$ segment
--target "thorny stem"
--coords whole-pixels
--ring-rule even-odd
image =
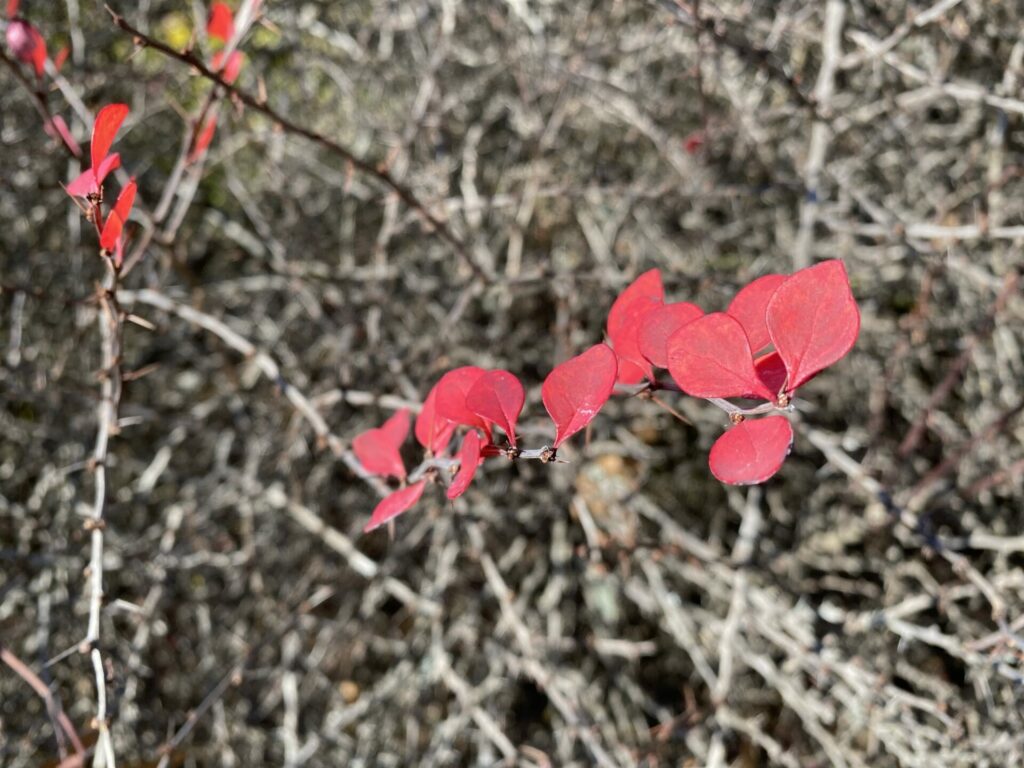
[[[89,613],[86,637],[81,644],[81,651],[90,653],[97,686],[96,726],[99,734],[100,751],[108,768],[116,765],[107,719],[106,676],[99,642],[101,634],[101,616],[103,600],[104,511],[107,497],[107,462],[111,435],[116,434],[118,413],[122,392],[121,354],[123,335],[123,318],[117,297],[119,273],[112,256],[103,255],[106,273],[99,292],[97,319],[100,334],[102,363],[100,400],[97,411],[97,435],[90,463],[94,474],[94,500],[84,526],[90,533],[91,552],[88,569],[89,589]],[[99,214],[99,204],[93,209]]]

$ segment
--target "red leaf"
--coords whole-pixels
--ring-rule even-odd
[[[395,412],[380,428],[385,435],[396,447],[400,447],[405,441],[408,435],[410,422],[410,413],[408,408],[402,408]]]
[[[98,170],[107,156],[118,131],[129,112],[129,108],[126,104],[117,103],[104,106],[96,116],[94,121],[91,145],[91,167],[99,174]],[[102,177],[97,181],[102,184]]]
[[[542,400],[556,427],[556,436],[553,447],[557,449],[566,439],[585,427],[597,414],[610,397],[616,381],[617,363],[615,353],[606,344],[597,344],[575,357],[570,359],[555,367],[544,381],[542,388]]]
[[[770,299],[780,285],[787,280],[787,276],[778,274],[769,274],[756,279],[740,290],[733,299],[726,312],[740,323],[747,335],[751,349],[755,352],[762,350],[771,343],[765,318],[766,308]]]
[[[209,117],[204,125],[202,130],[197,137],[192,151],[189,156],[188,161],[192,163],[196,162],[205,153],[213,139],[216,128],[216,117]]]
[[[787,374],[785,366],[779,354],[773,351],[755,359],[755,369],[759,378],[769,390],[777,394],[782,391],[785,384]]]
[[[413,484],[395,491],[380,501],[374,509],[370,520],[363,529],[364,534],[371,531],[406,511],[418,502],[422,495],[426,484],[426,480],[421,480]]]
[[[638,344],[639,327],[647,314],[664,302],[664,292],[660,270],[652,269],[641,275],[618,296],[610,309],[607,322],[607,334],[618,360],[618,382],[625,384],[636,384],[644,377],[653,378],[653,370],[641,353]]]
[[[447,491],[447,498],[452,500],[460,496],[466,491],[472,480],[480,463],[481,453],[481,442],[478,434],[475,430],[471,430],[465,436],[459,453],[460,465],[459,470]]]
[[[739,322],[725,313],[710,313],[684,326],[670,337],[668,343],[668,370],[681,389],[692,396],[705,398],[756,397],[772,400],[774,395],[757,376],[747,336]]]
[[[489,441],[491,432],[489,422],[470,410],[466,403],[466,395],[479,378],[487,372],[483,369],[475,366],[466,366],[447,372],[437,384],[437,393],[436,406],[437,414],[458,424],[483,429]]]
[[[55,71],[59,73],[67,60],[70,52],[69,46],[64,45],[57,52],[53,60]]]
[[[20,4],[20,0],[7,0],[6,9],[6,14],[9,19],[13,19],[17,15]]]
[[[683,302],[662,305],[646,315],[641,324],[638,338],[640,353],[654,365],[660,368],[666,368],[668,364],[667,342],[669,337],[680,328],[704,315],[703,311],[695,304]]]
[[[400,409],[380,427],[368,430],[357,436],[353,441],[353,451],[362,466],[369,472],[373,474],[396,477],[403,480],[407,475],[399,450],[408,433],[409,425],[409,413],[407,409]]]
[[[126,186],[121,190],[114,207],[108,216],[101,233],[100,242],[101,248],[110,251],[115,249],[120,238],[125,224],[127,220],[136,195],[136,183],[133,177]]]
[[[783,360],[788,373],[787,391],[792,392],[818,372],[844,357],[853,346],[859,333],[860,317],[856,302],[851,292],[846,270],[841,260],[829,260],[797,272],[778,288],[767,306],[767,325],[773,344]]]
[[[47,57],[47,52],[45,40],[35,27],[31,27],[31,32],[33,43],[33,47],[30,58],[37,76],[40,77],[45,73],[45,64]]]
[[[784,416],[769,416],[761,419],[744,421],[725,432],[712,447],[709,458],[709,466],[715,477],[723,483],[738,485],[756,484],[766,481],[778,471],[789,452],[793,441],[793,431],[789,422]]]
[[[439,455],[444,451],[448,444],[456,427],[455,423],[438,415],[436,411],[436,400],[438,385],[435,385],[428,394],[418,415],[415,424],[415,436],[422,447],[433,455]]]
[[[207,27],[207,33],[210,38],[226,43],[230,40],[234,33],[233,13],[230,7],[226,3],[220,2],[216,2],[212,4]]]
[[[34,34],[34,27],[28,22],[22,19],[14,19],[7,25],[6,36],[6,42],[13,55],[19,60],[25,62],[31,62],[36,43],[36,38]]]
[[[523,386],[512,373],[502,370],[491,370],[480,376],[467,392],[465,399],[467,408],[478,416],[496,424],[504,431],[512,446],[516,447],[516,423],[524,405],[525,395]]]
[[[237,79],[244,61],[244,54],[239,51],[233,51],[228,57],[226,65],[223,66],[223,71],[220,70],[224,62],[224,51],[219,51],[214,54],[211,60],[211,67],[215,72],[219,72],[222,78],[226,83],[231,84]]]
[[[84,171],[65,187],[69,195],[76,197],[87,197],[92,194],[97,194],[103,181],[109,173],[120,167],[120,153],[110,153],[100,166],[98,174],[95,170],[91,168]]]

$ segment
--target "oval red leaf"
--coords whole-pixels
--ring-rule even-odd
[[[424,479],[413,484],[395,491],[380,501],[373,511],[370,521],[364,526],[363,533],[369,532],[401,514],[416,504],[421,497],[426,483]]]
[[[660,270],[652,269],[641,275],[618,296],[610,309],[607,322],[607,334],[618,360],[618,382],[625,384],[635,384],[644,378],[653,378],[653,370],[640,351],[638,341],[640,326],[645,316],[664,302],[664,292]]]
[[[92,168],[96,173],[106,157],[120,127],[129,112],[129,108],[126,104],[116,103],[104,106],[95,117],[91,142],[91,156]]]
[[[597,344],[575,357],[555,367],[544,381],[542,388],[542,400],[556,427],[556,436],[553,447],[557,449],[566,439],[585,427],[597,414],[610,397],[616,381],[617,369],[617,360],[613,351],[606,344]]]
[[[400,447],[408,434],[409,424],[409,413],[407,409],[401,409],[386,421],[381,427],[368,430],[357,436],[353,441],[353,451],[362,466],[372,474],[405,478],[406,472],[400,453]]]
[[[797,272],[776,290],[767,307],[767,324],[771,339],[788,372],[787,391],[792,392],[817,373],[845,356],[853,346],[859,333],[860,317],[856,302],[851,291],[845,265],[839,260],[829,260]]]
[[[506,370],[492,370],[479,377],[466,393],[466,406],[478,416],[496,424],[505,432],[512,447],[516,447],[516,438],[515,434],[516,424],[525,402],[525,391],[518,378]]]
[[[740,323],[747,335],[751,349],[755,352],[762,350],[771,343],[765,316],[768,303],[780,285],[787,280],[787,276],[778,274],[769,274],[756,279],[740,290],[733,299],[726,312]]]
[[[460,467],[452,483],[447,490],[447,499],[452,500],[462,495],[469,486],[479,465],[481,456],[481,442],[478,434],[475,430],[471,430],[465,436],[459,452]]]
[[[789,452],[793,441],[793,431],[789,422],[784,416],[771,416],[761,419],[744,421],[725,432],[712,447],[709,458],[709,466],[714,476],[723,483],[734,485],[745,485],[756,484],[766,481],[778,471]]]
[[[668,340],[668,369],[672,377],[684,392],[692,396],[705,398],[756,397],[771,400],[775,397],[757,375],[747,336],[739,322],[725,313],[711,313],[691,322],[674,333]]]
[[[668,362],[667,342],[671,335],[685,325],[703,316],[703,310],[695,304],[684,302],[678,302],[661,305],[643,318],[638,336],[639,348],[642,355],[654,365],[660,368],[667,368]]]
[[[466,395],[479,378],[487,372],[483,369],[475,366],[465,366],[446,373],[437,384],[436,408],[438,415],[459,424],[483,429],[489,440],[490,436],[490,426],[488,422],[470,410],[466,403]]]
[[[450,441],[456,427],[455,423],[437,414],[436,407],[437,385],[435,385],[428,394],[417,417],[415,424],[415,434],[416,438],[423,448],[433,455],[438,455],[444,452]]]

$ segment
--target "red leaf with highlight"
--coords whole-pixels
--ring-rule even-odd
[[[859,333],[860,317],[856,302],[851,291],[845,265],[839,260],[829,260],[797,272],[776,290],[767,307],[767,325],[773,344],[784,362],[788,373],[787,390],[792,392],[817,373],[845,356],[853,346]]]
[[[479,465],[481,456],[481,442],[478,434],[475,430],[471,430],[465,436],[459,452],[460,467],[452,483],[447,490],[447,498],[453,500],[463,494],[469,486]]]
[[[234,33],[233,13],[230,7],[226,3],[220,2],[214,2],[212,5],[207,27],[207,33],[210,38],[226,43],[230,40]]]
[[[641,275],[617,297],[609,312],[607,323],[607,335],[618,359],[618,382],[625,384],[637,384],[642,378],[653,378],[653,370],[639,349],[638,336],[641,324],[645,316],[664,302],[664,292],[660,270],[651,269]]]
[[[471,410],[466,404],[466,395],[479,378],[487,372],[483,369],[475,366],[466,366],[447,372],[437,384],[437,393],[436,408],[439,415],[461,425],[480,428],[484,430],[489,441],[491,433],[489,423]]]
[[[455,423],[437,414],[436,407],[437,385],[435,385],[428,394],[417,417],[415,424],[415,436],[422,447],[433,455],[439,455],[444,451],[450,441],[456,427]]]
[[[557,449],[567,438],[584,428],[597,414],[610,397],[616,381],[617,369],[617,360],[614,352],[606,344],[597,344],[575,357],[555,367],[544,381],[542,388],[542,400],[556,427],[556,436],[553,447]]]
[[[400,453],[400,448],[408,433],[409,427],[409,409],[400,409],[380,427],[368,430],[355,437],[352,445],[354,454],[364,468],[372,474],[396,477],[403,480],[407,475]]]
[[[516,424],[525,402],[525,391],[519,380],[510,372],[503,370],[491,370],[480,376],[467,392],[465,400],[467,408],[478,416],[496,424],[504,431],[512,447],[516,447]]]
[[[91,167],[99,174],[98,170],[107,156],[118,131],[129,112],[129,107],[121,102],[103,107],[96,116],[94,121],[91,144]],[[102,178],[98,178],[98,183],[102,184]]]
[[[768,346],[771,342],[765,318],[768,302],[780,285],[788,279],[786,275],[770,274],[756,279],[740,290],[733,299],[726,312],[740,323],[747,335],[752,351],[757,352]]]
[[[370,521],[364,527],[363,532],[367,533],[371,531],[408,510],[418,502],[422,495],[426,484],[426,480],[421,480],[413,484],[395,491],[380,501],[373,511]]]
[[[747,336],[739,322],[725,313],[711,313],[684,326],[670,337],[668,343],[668,369],[672,377],[684,392],[692,396],[705,398],[756,397],[773,400],[774,396],[757,375]]]
[[[136,183],[133,177],[126,186],[121,190],[113,209],[108,216],[101,233],[100,242],[101,248],[110,251],[115,249],[120,238],[125,224],[126,223],[136,195]]]
[[[703,316],[703,310],[695,304],[684,302],[678,302],[662,305],[644,317],[640,327],[638,338],[640,352],[646,359],[659,368],[666,368],[668,364],[667,342],[670,336],[681,327]]]
[[[120,167],[120,153],[110,153],[100,165],[98,174],[91,168],[84,171],[64,188],[70,195],[77,197],[86,197],[92,194],[97,194],[103,181],[109,173]]]
[[[778,471],[789,452],[793,441],[793,431],[789,422],[784,416],[770,416],[760,419],[744,421],[732,427],[717,439],[710,452],[709,465],[714,476],[722,482],[733,485],[746,485],[762,483],[770,478]]]

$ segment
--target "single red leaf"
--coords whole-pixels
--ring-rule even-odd
[[[410,419],[410,413],[408,408],[402,408],[395,412],[380,428],[387,438],[398,448],[404,443],[409,433]]]
[[[211,116],[205,123],[201,131],[197,137],[192,151],[189,155],[188,161],[191,163],[198,161],[206,151],[211,143],[216,130],[216,118]]]
[[[220,73],[221,77],[226,83],[231,84],[237,79],[244,61],[244,54],[239,51],[233,51],[227,58],[227,63],[224,65],[224,51],[218,51],[213,56],[211,60],[211,69],[216,72]]]
[[[387,496],[378,503],[374,510],[368,523],[364,527],[363,532],[367,533],[396,517],[409,509],[418,502],[422,495],[426,484],[426,480],[421,480],[413,484],[397,490]]]
[[[133,177],[121,191],[114,206],[107,219],[102,229],[100,240],[101,248],[110,251],[115,249],[131,210],[136,194],[136,183]]]
[[[118,131],[129,112],[129,107],[121,102],[104,106],[95,117],[91,143],[91,166],[99,176],[99,169],[107,156]],[[98,183],[102,184],[102,178],[98,178]]]
[[[353,451],[362,466],[372,474],[396,477],[403,480],[407,475],[400,453],[400,448],[408,433],[409,425],[409,414],[407,409],[402,409],[389,418],[381,427],[370,429],[358,435],[353,441]]]
[[[792,392],[820,371],[838,361],[851,350],[859,334],[860,314],[850,288],[847,272],[842,262],[836,258],[799,271],[778,288],[768,304],[766,314],[768,330],[773,344],[784,362],[788,374],[787,391]]]
[[[70,49],[68,45],[63,45],[57,52],[53,59],[55,71],[59,73],[69,57]]]
[[[668,364],[667,342],[669,337],[680,328],[704,315],[702,309],[695,304],[684,302],[677,302],[662,305],[646,315],[641,324],[638,338],[640,353],[654,365],[660,368],[666,368]]]
[[[542,400],[556,427],[556,436],[553,447],[557,449],[566,439],[585,427],[597,414],[610,397],[615,385],[617,372],[617,360],[613,351],[606,344],[596,344],[581,354],[566,361],[554,368],[544,381],[542,388]]]
[[[462,495],[468,488],[475,474],[481,458],[481,443],[478,433],[474,430],[470,430],[465,436],[459,452],[460,467],[447,492],[447,498],[452,500]]]
[[[618,382],[625,384],[635,384],[645,377],[653,378],[653,370],[639,350],[638,337],[640,327],[645,315],[664,302],[664,291],[660,271],[655,268],[644,273],[619,294],[609,312],[607,323],[607,335],[618,359]]]
[[[785,417],[776,415],[754,420],[746,420],[732,427],[719,437],[710,451],[709,466],[714,476],[723,483],[734,485],[746,485],[762,483],[770,478],[778,471],[789,452],[793,441],[792,427]]]
[[[456,427],[455,423],[437,414],[436,407],[436,400],[438,385],[435,384],[428,394],[417,417],[415,424],[415,434],[416,438],[423,448],[433,455],[439,455],[444,451],[450,441]]]
[[[37,77],[42,77],[45,71],[45,65],[47,58],[47,50],[44,38],[34,26],[30,28],[33,41],[33,47],[30,58],[32,64]]]
[[[787,375],[785,365],[777,352],[773,351],[759,357],[755,361],[755,369],[759,378],[769,390],[777,394],[783,390]]]
[[[525,391],[518,378],[506,370],[491,370],[480,376],[467,392],[465,400],[467,408],[478,416],[496,424],[504,431],[512,447],[516,447],[516,424],[525,402]]]
[[[9,19],[13,19],[17,15],[19,8],[20,4],[20,0],[7,0],[6,9],[6,14]]]
[[[439,415],[461,425],[483,429],[489,441],[491,433],[489,422],[475,413],[467,406],[466,395],[479,378],[487,372],[483,369],[475,366],[466,366],[447,372],[437,384],[436,410]]]
[[[207,33],[210,38],[226,43],[230,40],[234,33],[233,13],[230,7],[226,3],[220,2],[214,2],[211,7],[207,28]]]
[[[705,398],[756,397],[773,400],[774,396],[757,375],[747,336],[739,322],[725,313],[711,313],[689,323],[674,333],[668,340],[668,369],[672,377],[684,392],[692,396]]]
[[[740,323],[747,335],[751,349],[755,352],[762,350],[771,343],[765,317],[767,304],[780,285],[788,279],[784,274],[768,274],[756,279],[740,290],[733,299],[726,312]]]

